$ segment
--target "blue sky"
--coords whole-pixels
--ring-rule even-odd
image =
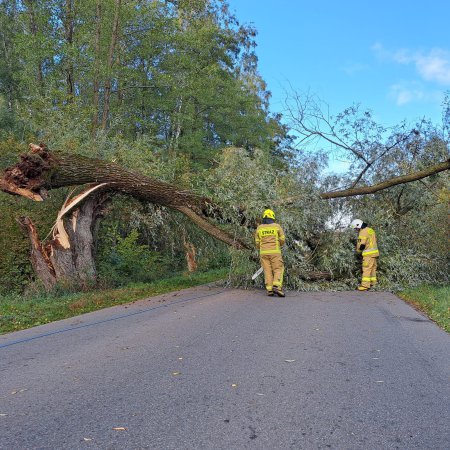
[[[445,92],[450,90],[450,0],[377,0],[373,1],[335,0],[228,0],[230,8],[242,23],[253,24],[258,31],[256,52],[259,59],[259,70],[272,94],[271,111],[282,111],[286,90],[291,86],[298,91],[316,94],[330,106],[330,112],[334,114],[355,103],[359,103],[363,108],[372,110],[377,120],[384,125],[391,126],[405,119],[410,122],[425,116],[436,122],[441,120],[441,105]]]

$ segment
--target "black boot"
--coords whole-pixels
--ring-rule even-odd
[[[275,293],[276,293],[278,297],[285,297],[285,294],[281,287],[275,287],[274,285],[274,289],[273,287]]]

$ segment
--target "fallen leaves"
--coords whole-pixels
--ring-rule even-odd
[[[28,390],[27,388],[22,388],[24,389],[15,390],[11,392],[11,395],[14,395],[18,393],[22,393]]]

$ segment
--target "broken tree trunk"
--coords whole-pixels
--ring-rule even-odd
[[[179,189],[172,185],[124,168],[116,164],[72,154],[65,154],[49,152],[45,146],[30,144],[31,152],[21,156],[21,162],[5,170],[3,177],[0,181],[0,190],[13,194],[21,195],[36,201],[42,201],[45,196],[46,190],[68,186],[80,185],[94,183],[106,183],[105,188],[111,191],[118,191],[132,196],[140,200],[166,206],[170,208],[181,212],[187,216],[201,228],[216,238],[237,249],[250,249],[247,244],[218,227],[210,221],[208,215],[217,208],[211,201],[192,192]]]
[[[47,242],[41,242],[34,224],[29,217],[22,217],[17,221],[28,235],[31,243],[31,262],[36,276],[48,291],[57,284],[68,286],[75,285],[82,288],[93,284],[96,279],[96,270],[94,256],[94,231],[96,223],[103,213],[103,206],[109,198],[108,194],[97,191],[77,202],[77,198],[66,201],[58,215],[57,221],[52,231],[52,238]],[[76,207],[72,206],[75,202]]]
[[[33,269],[36,275],[42,282],[45,288],[49,291],[56,283],[56,275],[48,253],[44,246],[39,239],[35,224],[27,217],[20,217],[18,222],[24,231],[28,234],[31,245],[31,254],[30,258]]]

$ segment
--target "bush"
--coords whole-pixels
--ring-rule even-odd
[[[98,266],[99,277],[102,283],[115,286],[124,285],[131,282],[148,282],[156,280],[164,276],[168,271],[168,260],[159,252],[150,250],[147,245],[139,244],[139,234],[136,229],[132,230],[129,234],[122,238],[117,229],[112,228],[106,235],[101,238],[103,245],[99,253]]]

